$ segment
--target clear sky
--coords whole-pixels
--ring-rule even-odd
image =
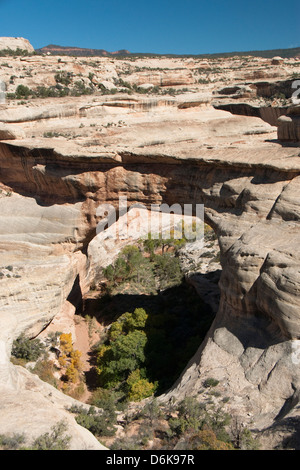
[[[300,47],[300,1],[258,0],[247,1],[239,0],[139,0],[104,0],[49,0],[0,0],[0,36],[26,37],[36,49],[51,44],[103,49],[111,52],[121,49],[127,49],[132,52],[172,53],[177,54],[195,54]]]

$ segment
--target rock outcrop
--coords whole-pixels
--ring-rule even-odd
[[[21,37],[0,37],[0,50],[4,49],[8,49],[15,50],[20,49],[24,51],[26,51],[30,53],[34,52],[34,48],[33,47],[28,40]]]
[[[22,130],[12,126],[11,125],[1,124],[0,129],[0,140],[12,140],[25,138],[25,132],[22,132]]]
[[[282,116],[278,118],[278,139],[283,142],[300,142],[300,106],[295,106],[288,109],[286,115]]]

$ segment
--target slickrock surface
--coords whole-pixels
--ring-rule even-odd
[[[40,84],[58,90],[64,87],[61,73],[71,89],[79,81],[92,92],[87,95],[40,98],[10,97],[0,109],[0,136],[8,126],[13,128],[0,143],[0,242],[1,258],[0,299],[1,313],[0,344],[1,432],[23,432],[25,421],[27,436],[36,436],[67,413],[64,408],[71,400],[19,367],[13,366],[9,360],[12,342],[23,332],[33,338],[51,322],[64,323],[64,315],[72,316],[81,297],[86,294],[97,272],[97,260],[105,259],[105,246],[97,245],[96,228],[101,219],[97,210],[101,204],[110,204],[117,208],[120,196],[126,197],[129,205],[140,203],[149,209],[152,204],[204,204],[206,221],[214,228],[220,244],[222,271],[220,282],[221,299],[216,319],[206,339],[177,382],[162,400],[199,393],[206,378],[213,377],[218,380],[222,396],[231,397],[225,407],[252,429],[261,430],[265,447],[274,447],[281,436],[291,436],[298,428],[288,429],[286,423],[291,415],[296,423],[300,380],[297,358],[300,335],[299,301],[300,283],[299,179],[300,171],[299,144],[284,127],[290,121],[291,89],[284,98],[279,94],[290,86],[293,74],[298,73],[300,62],[295,59],[286,59],[275,65],[271,60],[255,58],[235,58],[218,60],[178,59],[151,59],[65,58],[32,56],[19,58],[6,57],[1,72],[9,93],[15,93],[20,83],[35,91]],[[69,418],[73,448],[102,448],[101,444]],[[110,240],[111,252],[116,253],[119,245]],[[278,139],[284,133],[286,143]]]

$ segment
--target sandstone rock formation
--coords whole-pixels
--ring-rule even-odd
[[[0,37],[0,50],[4,49],[8,49],[15,50],[20,49],[24,51],[26,51],[30,53],[34,52],[34,48],[33,47],[28,40],[21,37]]]
[[[118,208],[120,196],[126,197],[129,206],[139,203],[148,209],[154,204],[204,204],[206,222],[216,231],[220,247],[222,270],[220,285],[221,297],[217,316],[206,339],[177,382],[161,400],[177,399],[193,394],[197,396],[205,379],[212,377],[218,380],[222,396],[231,397],[225,408],[265,438],[265,446],[274,447],[282,434],[290,434],[297,428],[287,429],[284,420],[298,418],[299,371],[297,366],[300,334],[299,303],[299,182],[300,168],[298,145],[282,145],[277,138],[277,119],[281,112],[289,120],[288,105],[266,105],[255,84],[240,87],[241,76],[255,73],[266,61],[253,59],[241,72],[241,61],[224,59],[219,64],[228,80],[228,89],[218,80],[203,84],[198,81],[212,68],[210,79],[218,75],[214,64],[182,59],[156,59],[146,63],[140,59],[133,65],[125,61],[106,62],[102,57],[94,70],[99,80],[132,75],[135,84],[143,67],[176,69],[181,65],[185,70],[180,72],[190,90],[162,94],[162,89],[155,94],[124,93],[124,85],[117,85],[123,92],[105,96],[98,92],[87,96],[33,99],[19,105],[17,100],[9,101],[0,111],[0,122],[11,123],[26,134],[23,139],[3,140],[0,144],[0,238],[1,260],[0,294],[1,316],[0,343],[0,369],[1,405],[6,411],[0,415],[0,431],[10,432],[22,429],[26,420],[29,435],[37,434],[39,420],[66,418],[71,425],[74,448],[102,448],[91,435],[77,426],[64,409],[69,399],[10,362],[11,344],[22,331],[32,338],[52,323],[64,324],[63,312],[72,315],[97,274],[97,260],[104,264],[123,244],[96,236],[96,229],[102,219],[98,209],[103,203]],[[75,63],[77,59],[65,58],[65,70],[89,73],[92,66]],[[35,66],[52,68],[57,58],[35,58]],[[277,70],[285,83],[293,69],[287,67],[288,71]],[[12,59],[16,71],[20,64],[20,59]],[[13,407],[17,401],[23,403],[22,408]],[[31,416],[34,405],[40,412]],[[234,103],[242,111],[235,114]],[[231,100],[241,90],[243,95]],[[188,82],[191,72],[194,83]],[[32,67],[29,59],[26,66]]]
[[[273,56],[272,63],[271,61],[272,65],[279,65],[283,63],[284,61],[284,59],[282,57],[278,56],[274,57]]]
[[[282,116],[278,119],[278,139],[283,142],[300,142],[300,106],[295,106],[288,109],[286,115]]]
[[[0,131],[0,140],[7,140],[21,139],[25,137],[25,133],[20,129],[16,128],[16,127],[4,124],[1,124]]]

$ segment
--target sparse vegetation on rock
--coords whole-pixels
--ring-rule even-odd
[[[64,451],[69,450],[69,446],[71,438],[71,436],[67,434],[67,427],[66,422],[62,421],[52,427],[50,432],[47,432],[34,439],[32,443],[28,445],[24,445],[25,441],[25,435],[14,434],[13,436],[0,435],[0,448],[3,450],[16,450],[39,451]]]

